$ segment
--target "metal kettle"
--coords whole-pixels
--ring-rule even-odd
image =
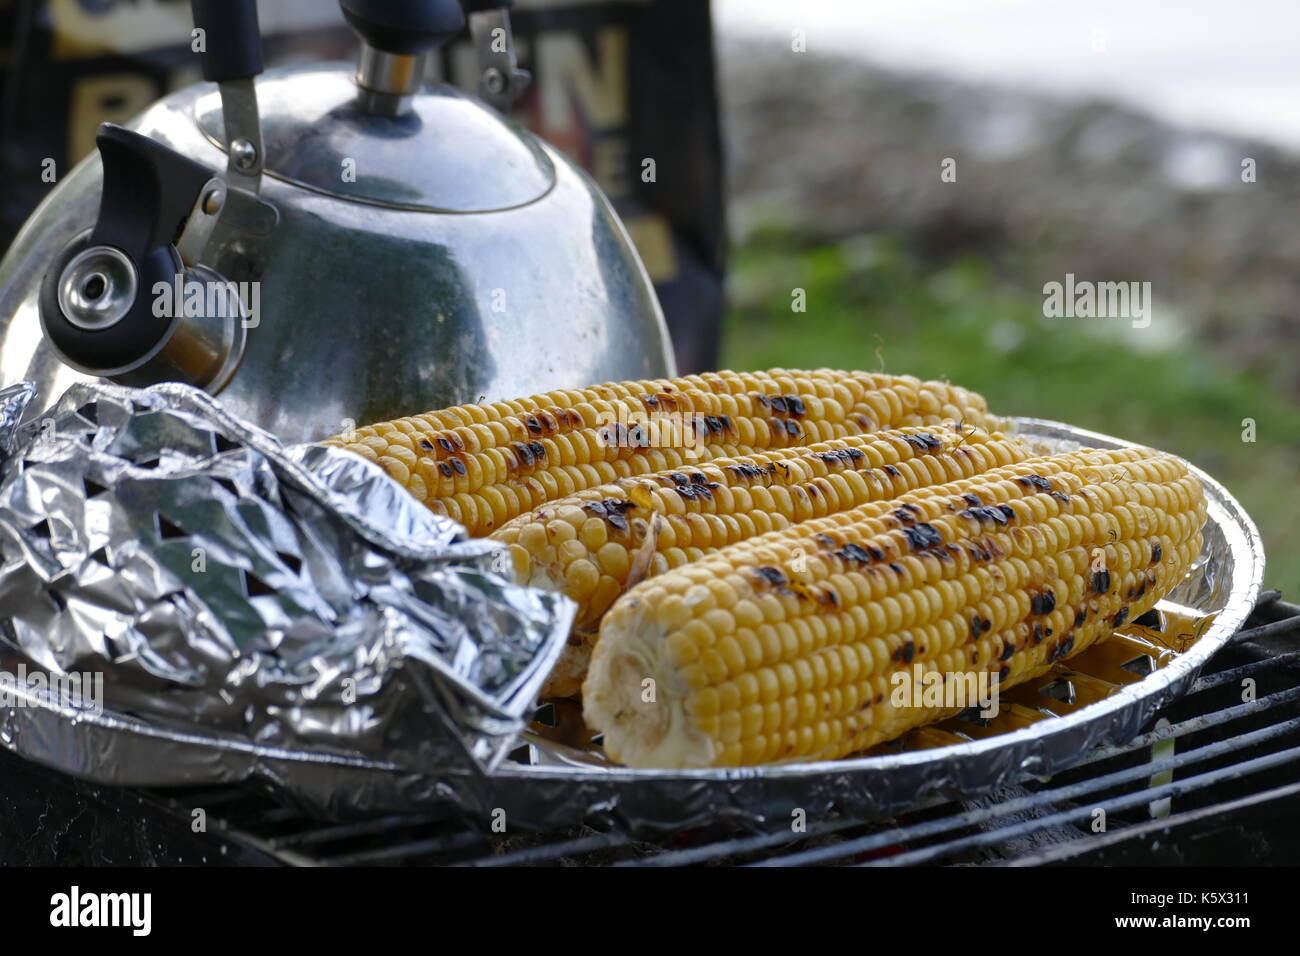
[[[98,151],[74,168],[33,213],[0,266],[0,377],[35,381],[39,409],[76,381],[99,377],[133,385],[182,380],[217,394],[229,409],[290,443],[318,439],[358,425],[448,405],[607,381],[672,375],[671,344],[653,288],[621,222],[595,184],[566,158],[477,99],[422,79],[431,53],[463,30],[466,16],[457,0],[340,0],[345,17],[362,41],[359,63],[300,66],[263,72],[255,0],[192,0],[206,81],[158,100],[126,128],[104,124],[97,137]],[[519,84],[504,0],[466,0],[482,73],[481,94],[505,106]]]

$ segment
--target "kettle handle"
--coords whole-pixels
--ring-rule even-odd
[[[519,68],[509,15],[514,0],[460,0],[469,20],[471,35],[479,63],[480,73],[478,87],[479,96],[504,114],[509,115],[515,99],[530,82],[530,73]]]
[[[205,48],[201,57],[203,78],[217,83],[249,78],[262,73],[264,66],[256,0],[190,0],[194,26],[203,31]]]

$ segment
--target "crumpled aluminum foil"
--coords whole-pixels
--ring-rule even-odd
[[[424,794],[450,795],[454,802],[479,802],[485,775],[508,753],[568,633],[575,607],[564,596],[516,586],[495,571],[509,567],[500,545],[467,538],[461,526],[427,511],[378,468],[345,451],[316,445],[284,449],[276,438],[228,414],[207,394],[175,383],[139,390],[103,384],[73,386],[45,415],[18,426],[33,389],[25,383],[0,390],[0,615],[7,673],[17,664],[51,674],[103,673],[102,712],[28,688],[0,712],[0,743],[42,763],[100,782],[185,784],[254,777],[323,812],[382,807],[386,798],[349,789],[337,767],[370,765],[417,776]],[[302,775],[263,759],[281,752],[298,753]],[[200,760],[183,744],[208,740]]]

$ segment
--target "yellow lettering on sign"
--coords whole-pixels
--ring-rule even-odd
[[[54,37],[52,56],[60,60],[90,58],[109,53],[132,53],[190,44],[193,25],[189,4],[166,0],[120,0],[101,13],[89,10],[78,0],[48,0],[48,9]],[[295,33],[318,28],[343,25],[337,4],[313,0],[276,0],[259,4],[259,19],[262,34]]]
[[[116,3],[105,12],[90,12],[77,0],[48,0],[53,35],[52,56],[57,60],[90,58],[110,53],[131,53],[182,44],[188,45],[192,28],[191,12],[188,4],[150,2]]]
[[[617,198],[625,195],[629,192],[627,162],[627,141],[621,137],[606,137],[594,142],[592,157],[592,175],[605,193],[612,198]]]
[[[628,115],[627,69],[627,35],[625,30],[611,27],[602,29],[597,36],[595,63],[578,33],[560,32],[543,34],[536,40],[541,112],[541,129],[544,136],[571,131],[576,124],[575,109],[587,126],[608,130],[625,125]]]

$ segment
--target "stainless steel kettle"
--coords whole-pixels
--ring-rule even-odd
[[[592,181],[560,154],[480,101],[445,85],[426,85],[422,74],[432,52],[464,29],[465,15],[457,0],[340,0],[345,17],[362,41],[359,63],[292,67],[263,73],[255,0],[192,0],[205,80],[156,102],[126,128],[104,124],[97,137],[98,152],[74,168],[33,213],[0,266],[0,377],[37,382],[39,409],[76,381],[97,377],[135,385],[181,380],[219,394],[226,407],[290,442],[318,439],[366,423],[451,404],[673,372],[670,342],[653,288],[620,220]],[[482,73],[481,94],[506,107],[520,82],[503,0],[466,0]]]

